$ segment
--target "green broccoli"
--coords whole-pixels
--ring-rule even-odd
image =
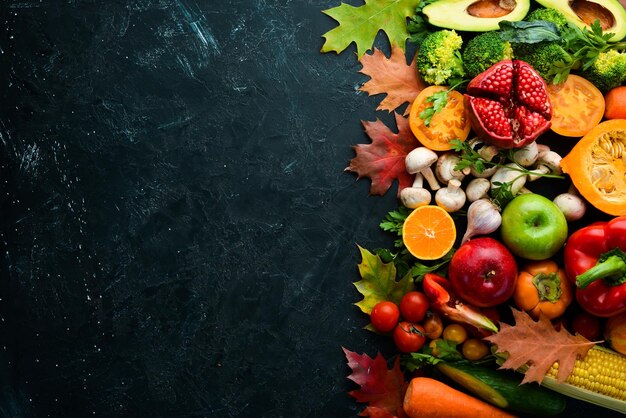
[[[456,79],[462,78],[465,74],[462,60],[460,52],[463,42],[461,36],[457,34],[454,30],[441,30],[430,34],[422,41],[417,58],[417,68],[421,76],[428,84],[441,85],[449,83]]]
[[[514,44],[513,47],[515,58],[526,62],[532,66],[547,82],[552,82],[555,76],[554,69],[554,63],[561,62],[569,62],[571,55],[566,51],[561,43],[554,41],[543,41],[535,44]],[[546,21],[554,23],[559,31],[565,30],[568,26],[568,22],[564,15],[558,10],[550,8],[538,8],[528,14],[524,20],[529,21]]]
[[[498,33],[494,31],[490,31],[478,35],[470,40],[463,51],[462,56],[465,71],[471,79],[486,70],[494,64],[503,60],[513,58],[513,51],[510,43],[501,39]]]
[[[621,85],[626,79],[626,53],[621,53],[615,50],[610,50],[606,52],[600,52],[597,58],[590,67],[581,74],[595,85],[603,92],[607,92],[613,88]]]
[[[528,14],[524,20],[529,21],[546,21],[554,23],[560,32],[568,26],[568,22],[564,15],[559,11],[555,9],[549,8],[538,8]]]
[[[551,71],[555,62],[568,62],[570,55],[558,42],[543,41],[536,44],[513,44],[515,58],[519,60],[524,61],[531,65],[540,75],[547,82],[552,82],[554,75]]]

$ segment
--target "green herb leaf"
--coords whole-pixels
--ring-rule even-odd
[[[419,117],[424,120],[425,126],[429,127],[433,116],[437,113],[439,113],[444,109],[448,102],[448,93],[452,90],[443,90],[433,94],[426,99],[426,103],[432,103],[433,105],[425,108],[421,113],[420,111]]]
[[[512,22],[510,21],[503,21],[499,23],[500,29],[499,34],[502,40],[517,43],[533,44],[545,41],[561,41],[561,36],[557,27],[554,23],[546,21],[537,20],[529,22],[525,21]]]
[[[490,192],[493,203],[500,207],[500,208],[504,208],[516,195],[512,192],[512,188],[513,181],[511,182],[493,182],[493,187]]]
[[[415,9],[415,14],[407,24],[407,30],[410,34],[409,41],[418,46],[420,46],[424,39],[431,33],[432,33],[438,29],[429,24],[427,19],[422,13],[422,9],[427,5],[433,3],[438,0],[425,0],[420,2],[418,6]]]
[[[425,274],[440,271],[446,267],[449,263],[456,250],[453,248],[445,255],[441,258],[436,261],[432,264],[427,265],[420,262],[415,262],[411,269],[411,274],[416,282],[420,282],[424,279]]]

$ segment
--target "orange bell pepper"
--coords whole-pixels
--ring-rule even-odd
[[[513,298],[517,307],[529,313],[536,320],[541,312],[549,319],[557,318],[563,314],[572,301],[573,297],[573,292],[564,270],[560,268],[553,260],[544,260],[542,261],[532,262],[524,267],[519,274]]]

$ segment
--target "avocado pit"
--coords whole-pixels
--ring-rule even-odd
[[[516,2],[512,2],[491,0],[479,0],[469,5],[466,10],[469,15],[479,18],[497,18],[505,16],[515,9]]]
[[[603,30],[606,30],[615,26],[615,17],[612,12],[603,6],[601,4],[584,0],[574,0],[570,5],[573,11],[585,24],[590,25],[596,20],[598,19]]]

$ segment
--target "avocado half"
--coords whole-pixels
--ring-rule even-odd
[[[477,32],[485,32],[499,29],[499,22],[504,20],[513,21],[520,21],[525,17],[529,10],[531,0],[439,0],[424,7],[422,13],[427,16],[429,23],[439,27],[464,31]]]
[[[626,9],[622,6],[618,0],[537,0],[538,3],[547,8],[551,8],[559,10],[566,18],[571,23],[581,28],[587,27],[597,19],[599,19],[604,33],[615,33],[609,41],[616,42],[626,38]]]

